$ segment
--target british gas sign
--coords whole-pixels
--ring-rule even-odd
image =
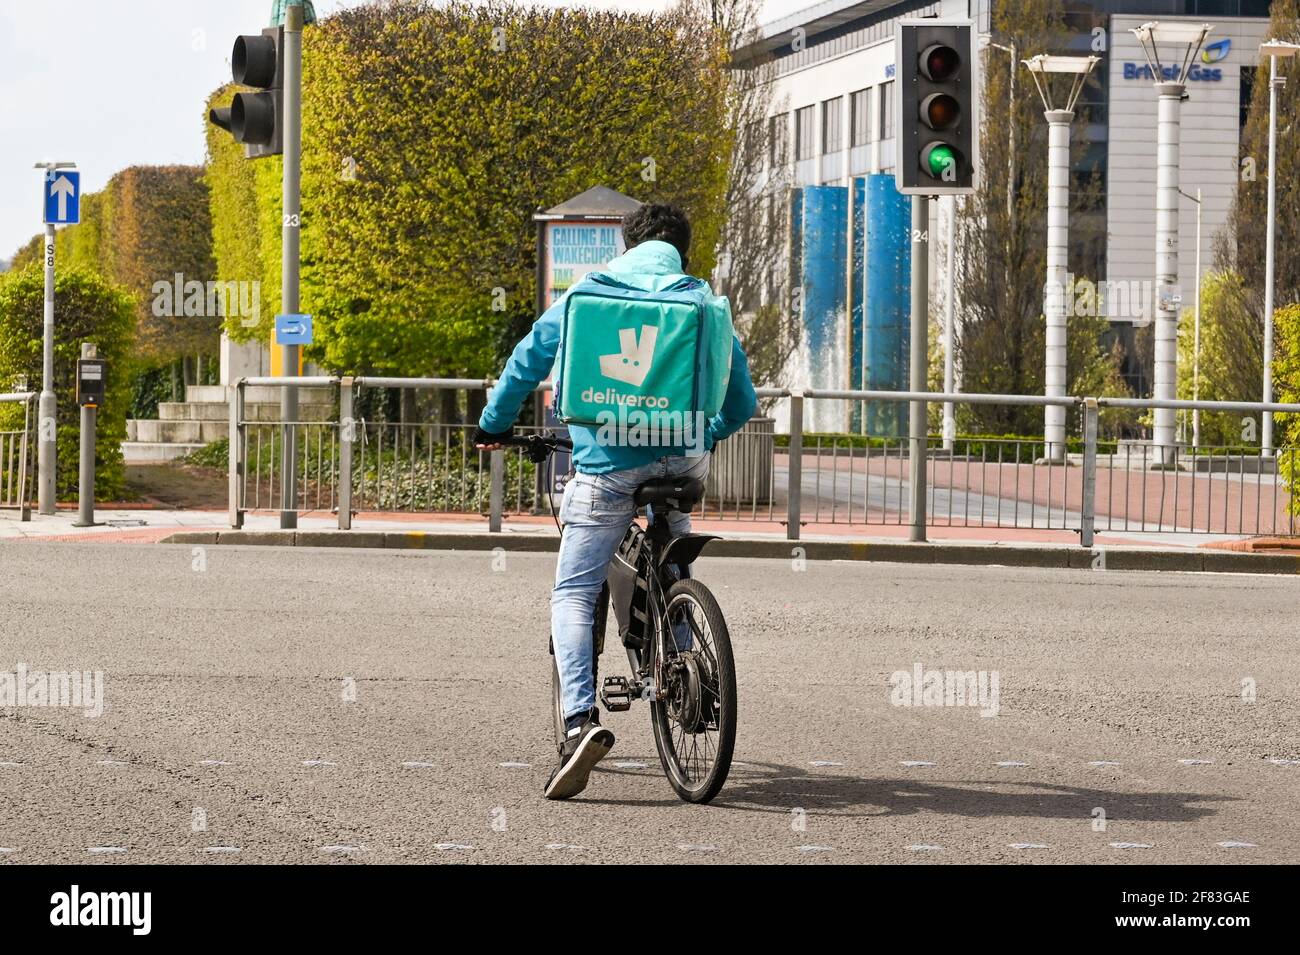
[[[1231,39],[1224,39],[1205,46],[1200,55],[1199,62],[1193,64],[1188,72],[1188,82],[1218,82],[1223,80],[1223,67],[1212,66],[1226,59],[1231,49]],[[1133,62],[1125,62],[1123,66],[1123,79],[1128,80],[1138,80],[1155,81],[1154,73],[1150,66]],[[1166,81],[1175,81],[1179,74],[1179,66],[1167,66],[1161,68],[1162,78]]]

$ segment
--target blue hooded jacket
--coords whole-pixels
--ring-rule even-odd
[[[523,402],[555,367],[567,294],[539,316],[529,334],[517,344],[496,386],[492,389],[478,425],[492,435],[506,432],[513,426]],[[649,291],[662,291],[684,278],[679,252],[672,244],[653,239],[636,246],[610,262],[602,271],[629,285]],[[595,428],[570,424],[569,429],[574,445],[574,466],[579,472],[595,474],[644,466],[663,456],[687,456],[688,447],[642,446],[597,443]],[[740,429],[755,413],[758,404],[745,355],[738,339],[733,337],[730,375],[722,407],[707,424],[703,445],[707,449]]]

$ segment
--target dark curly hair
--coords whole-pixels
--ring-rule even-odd
[[[680,253],[683,271],[686,271],[692,232],[689,220],[681,208],[672,204],[644,203],[624,219],[622,229],[625,245],[630,249],[644,242],[654,240],[664,241],[674,246]]]

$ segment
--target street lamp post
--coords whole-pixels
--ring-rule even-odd
[[[1279,57],[1293,57],[1300,49],[1300,45],[1286,41],[1270,40],[1260,45],[1260,53],[1268,55],[1270,60],[1267,208],[1266,221],[1266,242],[1263,369],[1262,402],[1272,402],[1272,368],[1274,325],[1273,321],[1276,214],[1275,183],[1277,90],[1285,84],[1285,78],[1277,74],[1277,61]],[[1261,451],[1264,456],[1273,456],[1273,418],[1271,412],[1264,411],[1262,416],[1261,439]]]
[[[1076,103],[1089,73],[1100,60],[1097,56],[1052,56],[1041,54],[1024,61],[1040,94],[1049,126],[1048,151],[1047,268],[1044,299],[1046,330],[1045,394],[1049,397],[1064,397],[1067,387],[1067,337],[1065,299],[1068,294],[1069,173],[1070,161],[1070,130]],[[1044,408],[1044,461],[1064,462],[1066,449],[1066,410],[1062,405]],[[1069,94],[1060,108],[1054,105],[1049,77],[1055,73],[1072,76]]]
[[[1153,76],[1158,99],[1157,140],[1156,237],[1156,284],[1153,395],[1157,400],[1172,401],[1176,394],[1177,328],[1181,298],[1178,287],[1178,229],[1180,115],[1188,74],[1211,28],[1208,24],[1151,21],[1131,30],[1141,43]],[[1155,468],[1166,468],[1176,465],[1175,411],[1171,408],[1155,409],[1154,446],[1156,453]],[[1173,44],[1183,57],[1166,67],[1159,58],[1160,44]]]

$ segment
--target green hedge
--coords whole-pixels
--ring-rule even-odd
[[[535,213],[600,183],[640,199],[678,201],[691,213],[696,232],[692,271],[710,273],[721,223],[730,140],[726,127],[724,52],[711,26],[683,9],[661,14],[527,8],[499,2],[478,5],[401,0],[343,11],[304,31],[302,307],[315,315],[317,342],[306,355],[336,371],[418,375],[487,375],[534,317]],[[226,133],[210,128],[208,172],[218,275],[222,279],[261,279],[266,317],[278,309],[279,236],[279,159],[245,162]],[[226,323],[233,338],[265,337],[265,331]],[[505,310],[492,310],[495,288],[505,289]],[[211,104],[226,103],[231,91],[221,90]],[[642,175],[653,159],[653,182]]]
[[[126,488],[121,446],[126,434],[126,412],[131,399],[131,381],[122,371],[130,366],[136,313],[134,299],[125,289],[109,284],[93,272],[68,267],[57,271],[55,289],[55,389],[57,401],[57,497],[62,500],[75,500],[78,480],[79,409],[75,402],[75,364],[83,341],[94,342],[108,365],[105,401],[98,414],[96,454],[96,489],[99,500],[121,499]],[[30,390],[40,391],[42,378],[44,279],[40,265],[31,265],[21,271],[0,275],[0,382],[7,390],[16,375],[26,375]],[[0,406],[0,427],[11,427],[22,418],[19,405]]]
[[[1290,304],[1275,312],[1276,347],[1273,376],[1277,400],[1284,403],[1300,403],[1300,304]],[[1275,442],[1279,447],[1288,449],[1289,453],[1279,455],[1281,475],[1288,488],[1291,513],[1300,515],[1300,415],[1277,415],[1275,419]]]
[[[75,268],[97,273],[110,283],[122,286],[132,297],[136,314],[137,339],[132,354],[138,364],[155,364],[198,353],[214,354],[217,350],[220,319],[212,315],[167,315],[155,306],[157,282],[172,285],[177,272],[187,281],[207,282],[216,275],[212,254],[212,230],[207,189],[200,166],[135,166],[116,173],[103,190],[83,196],[79,224],[59,228],[56,234],[56,269]],[[41,236],[37,236],[15,256],[15,271],[40,260]]]

